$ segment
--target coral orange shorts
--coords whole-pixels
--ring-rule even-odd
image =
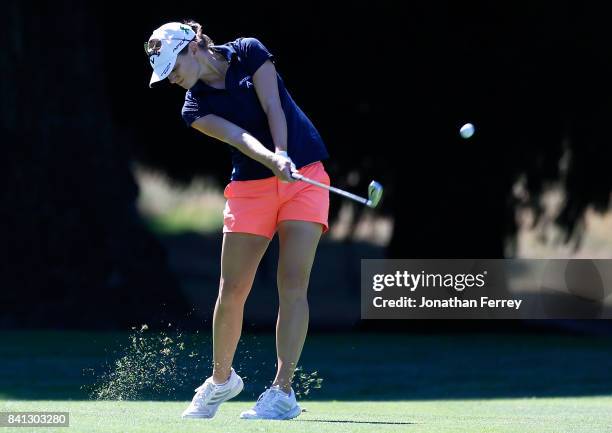
[[[224,233],[231,232],[249,233],[264,236],[272,240],[279,222],[289,220],[309,221],[322,224],[324,233],[328,230],[329,192],[322,188],[300,181],[290,183],[282,182],[276,177],[255,180],[243,181],[232,181],[225,188],[224,195],[227,200],[224,211]],[[329,185],[330,179],[321,162],[316,162],[303,167],[298,171],[304,176]]]

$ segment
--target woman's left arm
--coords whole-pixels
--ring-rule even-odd
[[[274,64],[268,59],[261,67],[259,67],[253,76],[253,82],[258,98],[267,117],[270,130],[275,147],[276,152],[287,151],[287,125],[285,115],[280,101],[276,70]]]

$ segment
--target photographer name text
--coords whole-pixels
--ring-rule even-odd
[[[429,299],[422,297],[418,299],[404,296],[396,299],[385,299],[381,297],[377,297],[373,298],[373,306],[376,308],[512,308],[517,310],[521,307],[522,300],[506,299],[494,299],[487,297],[480,297],[480,300],[472,299],[460,299],[456,297],[447,299]]]

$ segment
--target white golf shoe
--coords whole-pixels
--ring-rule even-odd
[[[208,378],[201,386],[195,389],[196,394],[194,396],[191,403],[188,407],[182,414],[182,418],[212,418],[216,413],[220,404],[238,395],[242,390],[244,385],[241,377],[237,375],[232,367],[229,380],[226,383],[218,385],[213,383],[212,377]]]
[[[287,420],[297,417],[301,412],[301,408],[297,403],[294,391],[292,389],[290,395],[288,395],[277,387],[273,386],[260,395],[254,407],[247,411],[241,413],[240,418],[245,419],[258,419]]]

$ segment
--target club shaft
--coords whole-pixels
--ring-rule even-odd
[[[311,184],[328,190],[335,193],[356,201],[369,206],[369,200],[338,188],[328,185],[319,182],[305,177],[298,173],[294,173],[293,176],[294,178]]]

